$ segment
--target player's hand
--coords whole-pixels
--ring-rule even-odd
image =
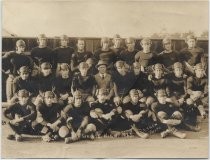
[[[111,120],[112,119],[111,116],[112,118],[111,114],[103,114],[102,117],[103,118],[106,120]]]
[[[61,94],[60,97],[63,101],[64,100],[68,99],[69,96],[67,92],[66,94]]]
[[[130,119],[135,122],[139,122],[140,116],[140,115],[132,115],[131,114]],[[141,115],[141,116],[142,116],[143,115]]]
[[[179,98],[181,99],[178,99],[179,104],[183,104],[184,102],[184,98]]]
[[[59,129],[59,127],[54,123],[50,124],[52,123],[48,123],[47,126],[51,128],[53,131],[54,132],[58,131]]]
[[[120,107],[117,107],[117,110],[116,110],[118,114],[121,114],[122,112],[122,107],[118,106]]]
[[[68,104],[72,104],[74,102],[74,98],[72,97],[68,97]]]
[[[194,103],[192,99],[190,98],[189,97],[186,101],[186,102],[188,105],[192,105]]]
[[[121,100],[119,96],[118,97],[114,97],[114,102],[117,107],[119,104],[120,104]]]
[[[90,112],[90,116],[93,118],[98,118],[98,115],[93,111],[94,112]]]
[[[152,79],[152,75],[148,75],[148,80],[151,81]]]
[[[139,100],[139,101],[143,103],[146,103],[146,97],[144,97]]]

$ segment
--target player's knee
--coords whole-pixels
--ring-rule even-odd
[[[93,97],[92,96],[88,96],[86,99],[87,102],[90,103],[95,101]]]
[[[152,104],[155,100],[153,97],[149,97],[146,99],[146,103],[148,106]]]
[[[182,119],[182,115],[179,111],[175,111],[172,115],[173,118],[181,120]]]
[[[192,105],[194,103],[192,99],[190,98],[189,97],[186,101],[186,102],[188,105]]]
[[[157,117],[160,119],[164,119],[168,116],[167,115],[165,112],[161,111],[157,113]]]

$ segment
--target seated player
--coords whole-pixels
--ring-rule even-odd
[[[60,69],[58,77],[56,78],[54,84],[55,88],[55,92],[59,100],[57,100],[61,103],[60,104],[64,106],[67,105],[69,95],[70,96],[72,96],[71,92],[72,76],[70,74],[70,66],[66,63],[61,63],[60,65]]]
[[[173,69],[173,73],[172,73],[168,75],[167,75],[169,82],[169,86],[168,84],[169,89],[170,97],[175,98],[175,100],[178,100],[179,104],[182,105],[187,95],[186,90],[187,75],[184,74],[184,67],[181,62],[178,62],[174,63],[172,67]]]
[[[122,105],[122,110],[124,118],[125,118],[130,122],[130,126],[131,124],[133,130],[137,135],[138,136],[142,138],[148,138],[149,136],[148,132],[157,132],[157,125],[153,120],[152,114],[150,112],[146,104],[140,101],[140,99],[139,92],[135,89],[133,89],[129,91],[130,101]]]
[[[39,77],[38,78],[38,88],[39,92],[43,93],[47,91],[52,91],[54,86],[54,80],[55,80],[54,76],[52,72],[52,67],[50,63],[46,62],[45,62],[41,64],[41,73]]]
[[[130,89],[131,89],[132,85],[134,82],[132,78],[131,73],[126,71],[125,62],[123,61],[118,61],[115,63],[115,67],[117,71],[113,73],[113,80],[115,84],[114,88],[115,94],[115,96],[120,98],[121,99],[128,94]]]
[[[98,89],[102,89],[103,88],[107,90],[108,94],[107,98],[110,100],[114,95],[114,88],[113,88],[114,86],[112,78],[110,74],[108,73],[107,72],[107,63],[105,61],[99,60],[98,64],[96,66],[97,70],[98,68],[98,73],[94,76],[96,84],[96,93]]]
[[[198,131],[201,129],[200,126],[197,125],[197,116],[200,114],[202,118],[206,118],[206,113],[204,107],[208,107],[208,80],[206,76],[204,75],[204,71],[203,67],[201,63],[198,63],[195,67],[195,76],[192,76],[187,79],[187,92],[189,96],[189,97],[183,105],[184,113],[185,113],[184,120],[185,124],[188,128],[189,129],[193,131]]]
[[[168,84],[168,80],[164,72],[164,66],[161,64],[158,63],[152,66],[153,72],[153,74],[150,74],[148,77],[151,86],[150,87],[150,92],[151,96],[154,96],[154,93],[159,89],[164,89],[168,92],[166,93],[169,94]]]
[[[92,101],[93,100],[93,96],[95,92],[94,85],[95,87],[95,81],[93,76],[92,75],[88,75],[87,73],[89,68],[87,63],[83,62],[82,61],[79,65],[79,72],[77,72],[73,75],[72,86],[72,93],[76,91],[77,90],[79,90],[82,94],[82,98],[84,98],[84,100]]]
[[[14,79],[13,88],[13,94],[17,93],[19,90],[24,89],[28,91],[31,95],[32,96],[37,96],[38,92],[38,90],[37,86],[33,80],[32,80],[30,75],[30,71],[29,67],[25,66],[23,66],[19,69],[18,74],[19,72],[19,76]]]
[[[178,125],[182,123],[183,116],[182,115],[180,111],[178,106],[176,106],[172,103],[167,102],[167,98],[166,91],[162,89],[158,89],[156,93],[156,95],[158,102],[154,102],[152,105],[152,109],[156,114],[156,116],[161,123],[165,126],[166,130],[162,132],[161,133],[161,137],[164,138],[169,135],[172,135],[179,138],[185,138],[186,136],[186,134],[179,131],[175,128]]]
[[[89,70],[88,68],[88,73],[89,75],[93,75],[97,74],[98,71],[96,67],[95,68],[95,63],[94,58],[88,58],[86,61],[87,65],[88,63]]]
[[[23,139],[22,134],[35,134],[35,133],[32,128],[32,124],[31,124],[36,118],[36,107],[30,101],[29,96],[29,92],[23,89],[21,90],[19,90],[17,94],[18,98],[18,102],[15,103],[8,107],[4,112],[5,117],[9,119],[10,120],[8,124],[14,133],[15,134],[11,134],[6,137],[10,140],[22,141]]]
[[[45,91],[40,99],[39,98],[40,102],[38,103],[36,103],[37,115],[37,117],[35,121],[33,121],[32,127],[38,134],[42,135],[42,139],[43,141],[48,142],[58,140],[59,136],[58,137],[58,132],[62,122],[61,119],[61,107],[58,103],[54,103],[55,101],[55,94],[51,91],[46,91],[46,93]]]
[[[97,95],[97,99],[95,102],[91,103],[91,107],[90,116],[92,120],[91,120],[96,126],[97,132],[97,136],[101,136],[108,133],[108,131],[110,128],[111,122],[112,124],[112,119],[116,113],[116,108],[113,102],[109,100],[107,100],[108,93],[106,89],[99,89]]]
[[[96,128],[94,124],[90,123],[89,116],[90,112],[90,108],[88,103],[83,101],[82,99],[82,95],[80,91],[75,91],[73,94],[73,102],[65,107],[62,112],[62,121],[63,119],[66,123],[60,128],[59,133],[60,137],[64,138],[66,143],[74,142],[80,140],[86,136],[88,136],[92,141],[95,137],[94,134],[96,130]]]

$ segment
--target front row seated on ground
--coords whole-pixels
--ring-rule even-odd
[[[37,103],[37,99],[32,103],[29,92],[25,90],[20,90],[17,94],[18,100],[5,109],[4,114],[9,120],[8,123],[14,134],[8,135],[7,139],[19,141],[23,140],[22,134],[37,135],[42,136],[42,140],[47,142],[54,141],[61,139],[68,143],[84,139],[94,139],[99,136],[109,135],[115,137],[124,136],[134,134],[142,138],[148,138],[150,134],[156,133],[160,133],[162,138],[171,135],[181,138],[185,138],[187,134],[179,131],[180,128],[199,132],[200,128],[197,124],[197,115],[200,114],[204,119],[206,115],[202,105],[199,103],[191,104],[189,97],[182,105],[178,105],[167,101],[169,101],[165,90],[161,89],[156,91],[154,102],[150,106],[142,100],[142,92],[135,89],[130,90],[128,97],[129,99],[120,103],[115,104],[115,100],[111,101],[106,98],[108,94],[106,89],[99,89],[96,100],[91,102],[84,101],[81,92],[77,90],[73,94],[73,99],[63,108],[58,102],[54,93],[50,91],[47,91],[40,95]]]

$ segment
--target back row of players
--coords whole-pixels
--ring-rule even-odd
[[[208,69],[207,56],[202,49],[196,46],[196,39],[193,35],[189,35],[186,40],[188,47],[183,49],[179,52],[173,50],[171,39],[167,38],[163,39],[163,47],[165,50],[159,54],[153,53],[151,50],[152,41],[147,38],[142,39],[140,43],[143,49],[141,52],[135,49],[135,41],[132,37],[125,40],[126,48],[121,47],[121,38],[117,34],[113,39],[113,47],[109,46],[109,38],[101,38],[101,48],[93,54],[85,50],[85,40],[79,39],[77,43],[77,51],[68,46],[68,36],[61,36],[61,46],[53,51],[47,47],[47,37],[43,34],[38,36],[38,42],[39,46],[32,49],[30,57],[24,54],[25,44],[24,40],[18,40],[16,44],[16,51],[6,53],[2,58],[4,72],[9,75],[6,84],[7,103],[3,104],[8,107],[5,112],[6,117],[13,119],[8,123],[16,134],[8,136],[9,140],[15,138],[20,141],[22,132],[28,131],[44,135],[43,140],[48,141],[62,137],[66,142],[78,140],[87,133],[92,138],[94,138],[96,129],[98,135],[105,134],[110,134],[119,135],[130,129],[142,138],[147,138],[149,132],[161,132],[162,137],[172,134],[181,138],[185,138],[186,134],[178,131],[174,126],[181,126],[198,132],[200,128],[197,124],[197,118],[198,113],[204,118],[206,115],[204,108],[208,106],[208,82],[207,75]],[[30,107],[23,108],[26,106],[30,103]]]

